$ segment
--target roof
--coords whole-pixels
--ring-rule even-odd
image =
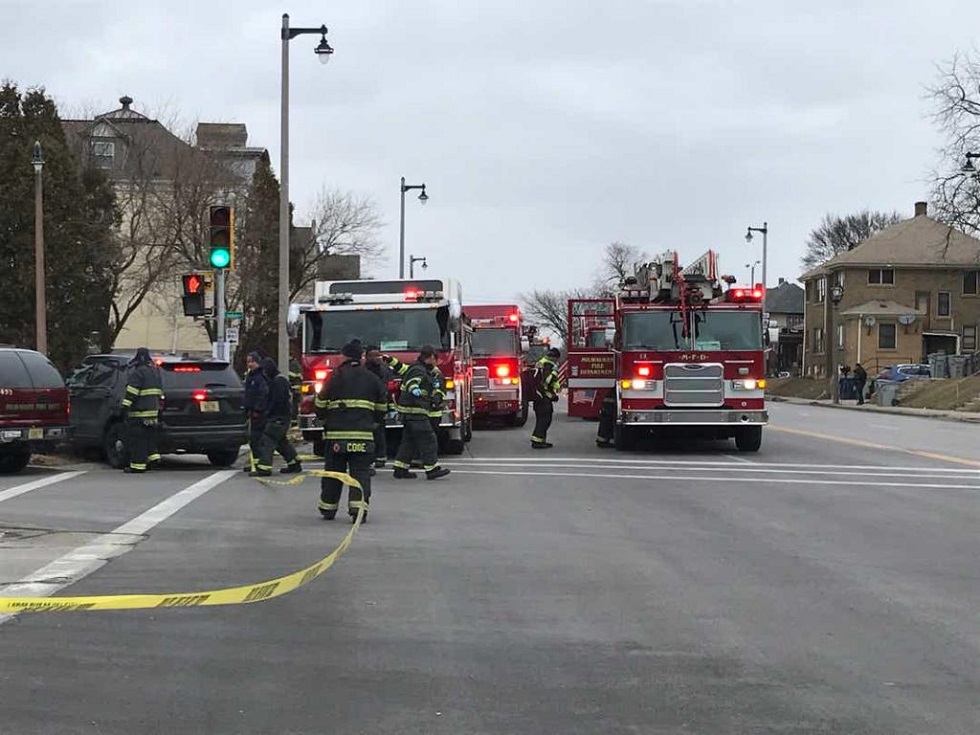
[[[894,301],[888,300],[875,299],[849,308],[841,312],[841,316],[864,316],[868,315],[887,316],[899,316],[903,314],[911,314],[924,315],[923,311],[914,308]]]
[[[765,302],[766,312],[773,313],[804,314],[805,294],[804,289],[797,285],[788,281],[784,281],[775,288],[766,291]]]
[[[800,280],[808,280],[831,271],[848,267],[898,267],[943,268],[962,266],[975,267],[980,265],[980,240],[958,231],[924,214],[920,214],[879,231],[851,250],[840,254],[803,275]]]

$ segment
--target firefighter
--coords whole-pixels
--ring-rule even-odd
[[[614,434],[617,409],[615,388],[607,391],[602,401],[599,416],[599,422],[597,432],[596,443],[599,448],[610,448],[614,447]]]
[[[552,448],[553,444],[547,441],[547,432],[553,420],[554,404],[558,399],[560,384],[557,361],[561,353],[555,348],[551,348],[536,362],[532,381],[533,397],[533,405],[536,419],[534,428],[531,438],[531,446],[535,449],[547,449]]]
[[[446,397],[445,388],[445,379],[438,366],[434,365],[432,368],[432,374],[430,404],[428,415],[434,432],[438,438],[443,415]]]
[[[249,429],[249,462],[244,471],[256,471],[256,459],[260,456],[262,436],[265,425],[265,415],[268,408],[269,390],[269,383],[260,364],[262,357],[258,350],[248,353],[246,360],[247,373],[244,384],[243,405],[246,411]]]
[[[410,463],[416,453],[420,455],[427,479],[432,480],[448,475],[450,471],[439,466],[437,462],[438,442],[429,417],[432,406],[433,369],[437,363],[438,356],[433,346],[427,345],[421,348],[418,358],[404,373],[396,406],[403,425],[403,434],[394,466],[394,477],[400,479],[411,479],[417,477],[416,473],[410,471]]]
[[[376,459],[375,429],[379,422],[383,428],[388,405],[387,386],[380,378],[361,364],[362,350],[360,342],[351,342],[342,347],[342,354],[347,358],[338,368],[328,383],[315,398],[315,409],[323,424],[326,450],[325,457],[325,470],[348,473],[362,485],[361,490],[350,486],[348,496],[348,512],[353,523],[360,508],[364,511],[363,521],[367,520],[371,491],[372,460]],[[318,508],[324,519],[331,520],[336,516],[343,487],[341,480],[326,477],[321,479],[321,492]]]
[[[394,376],[394,371],[384,360],[379,348],[374,345],[368,345],[365,350],[365,361],[364,365],[368,371],[376,375],[385,387],[386,395],[388,383]],[[374,467],[379,469],[385,466],[387,458],[386,423],[387,407],[385,415],[374,429],[374,442],[375,446]]]
[[[130,462],[123,472],[130,473],[142,473],[147,471],[150,462],[157,462],[161,459],[156,447],[159,422],[160,405],[164,397],[160,373],[153,361],[147,348],[139,347],[129,366],[129,372],[122,406],[126,413],[126,438],[125,443]]]
[[[262,359],[260,364],[269,384],[269,393],[268,404],[265,414],[265,423],[261,437],[259,457],[256,463],[256,468],[250,475],[258,477],[266,477],[271,475],[274,453],[278,452],[287,462],[287,466],[279,470],[282,474],[301,473],[302,468],[295,449],[288,440],[287,434],[291,418],[292,397],[288,377],[279,372],[276,362],[270,356]]]

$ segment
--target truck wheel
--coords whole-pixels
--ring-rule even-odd
[[[23,470],[29,462],[31,455],[29,449],[24,451],[19,450],[15,450],[8,453],[0,453],[0,473],[6,474],[19,472]]]
[[[619,451],[628,451],[635,448],[636,440],[635,430],[617,422],[614,428],[614,442],[615,448]]]
[[[229,467],[237,461],[240,448],[236,447],[225,450],[215,450],[207,453],[207,457],[212,465],[218,467]]]
[[[520,411],[512,415],[511,420],[511,424],[515,427],[523,427],[527,422],[529,411],[529,407],[527,403],[523,403]]]
[[[312,440],[312,453],[317,456],[325,456],[325,440],[322,436]]]
[[[459,455],[463,454],[466,445],[462,439],[448,439],[445,443],[444,453],[450,455]]]
[[[461,430],[461,437],[463,442],[467,443],[471,441],[473,436],[472,418],[464,420]]]
[[[123,430],[122,423],[117,421],[110,424],[106,429],[103,441],[103,451],[105,455],[106,461],[112,469],[121,469],[128,464],[128,455],[123,440]]]
[[[735,436],[735,442],[737,449],[741,452],[757,452],[761,448],[762,440],[762,426],[751,426],[737,429]]]

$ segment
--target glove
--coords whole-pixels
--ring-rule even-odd
[[[422,393],[421,389],[417,387],[415,387],[410,391],[412,396],[417,397],[421,397]]]

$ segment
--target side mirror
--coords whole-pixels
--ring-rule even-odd
[[[530,348],[529,338],[525,336],[522,336],[520,346],[521,352],[528,352]]]
[[[605,341],[605,346],[608,348],[613,348],[615,343],[615,328],[607,328],[604,333]]]

